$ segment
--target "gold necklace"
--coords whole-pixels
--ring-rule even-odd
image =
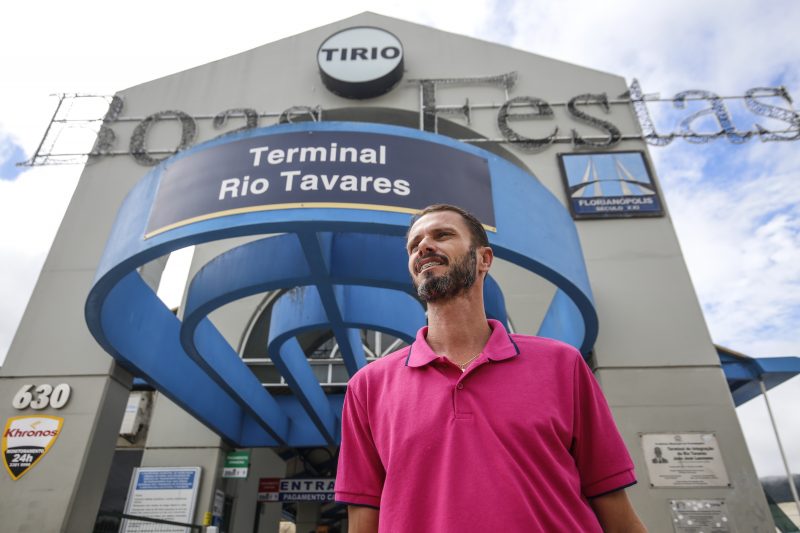
[[[462,372],[465,372],[467,366],[473,361],[479,357],[480,353],[478,353],[466,361],[462,363],[455,363],[458,365]]]

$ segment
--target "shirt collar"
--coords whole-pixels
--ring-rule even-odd
[[[498,321],[490,318],[488,322],[492,332],[488,341],[481,353],[491,360],[498,361],[516,356],[519,352],[518,348],[502,324]],[[435,353],[427,343],[426,338],[428,330],[427,325],[418,331],[415,340],[410,347],[408,355],[406,359],[406,366],[415,367],[421,367],[441,357]]]

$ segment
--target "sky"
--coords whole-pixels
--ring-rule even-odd
[[[247,2],[231,0],[206,9],[195,3],[142,0],[130,5],[78,0],[74,2],[14,2],[4,6],[0,32],[0,297],[0,363],[5,355],[81,171],[81,166],[18,167],[13,164],[32,156],[55,109],[54,92],[110,95],[121,89],[240,52],[368,10],[505,45],[639,80],[645,92],[671,98],[682,90],[703,89],[722,95],[742,95],[749,88],[784,85],[793,98],[800,98],[800,44],[795,36],[800,17],[800,2],[789,0],[762,2],[751,0],[655,0],[646,3],[632,0],[563,0],[558,2],[525,0],[365,2],[346,0],[335,2]],[[702,145],[676,140],[666,147],[649,148],[714,343],[754,356],[800,355],[800,141],[731,143],[721,139]],[[762,398],[737,409],[759,476],[780,475],[784,472]],[[800,377],[769,392],[793,473],[800,473],[800,421],[793,410],[800,400]],[[738,129],[751,129],[754,122],[783,128],[788,125],[760,118],[744,110],[739,100],[728,103]],[[658,127],[671,132],[691,112],[660,105],[654,112]],[[715,124],[700,120],[696,128],[713,131]]]

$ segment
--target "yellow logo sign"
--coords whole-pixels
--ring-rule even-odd
[[[17,480],[30,470],[49,450],[60,433],[63,423],[63,418],[45,415],[30,417],[12,417],[8,419],[2,437],[2,448],[4,464],[13,480]]]

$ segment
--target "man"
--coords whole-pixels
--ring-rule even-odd
[[[660,447],[656,446],[655,448],[654,446],[654,454],[655,454],[652,460],[652,463],[659,464],[663,464],[668,463],[668,460],[662,455],[662,451]]]
[[[594,378],[577,350],[555,340],[508,334],[501,323],[485,318],[482,286],[494,256],[481,222],[458,207],[440,204],[426,208],[413,218],[407,236],[408,268],[420,299],[427,304],[428,326],[421,329],[412,345],[370,364],[353,376],[348,387],[342,419],[342,437],[335,500],[348,504],[350,533],[545,532],[645,532],[623,489],[635,482],[633,466]]]

